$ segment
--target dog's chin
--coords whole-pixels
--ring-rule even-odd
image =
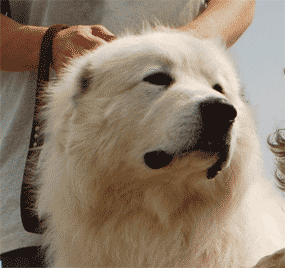
[[[182,150],[173,154],[163,150],[158,150],[145,153],[144,157],[144,161],[147,167],[151,169],[156,170],[168,167],[178,159],[185,158],[190,155],[193,155],[194,152],[201,152],[198,154],[196,153],[195,155],[207,155],[207,158],[214,157],[217,159],[214,164],[207,168],[207,178],[210,179],[214,178],[223,168],[226,164],[228,160],[229,156],[229,147],[228,143],[224,143],[223,145],[219,144],[223,150],[214,150],[201,146],[200,148],[194,147]],[[202,160],[204,159],[199,159]]]

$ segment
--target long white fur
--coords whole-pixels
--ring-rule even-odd
[[[47,137],[41,156],[40,175],[37,209],[40,217],[46,218],[45,244],[49,249],[48,262],[53,267],[251,267],[261,258],[285,246],[284,214],[266,182],[259,142],[250,110],[240,96],[240,84],[232,62],[222,47],[209,40],[201,40],[188,34],[167,29],[150,31],[137,36],[129,35],[102,46],[72,62],[59,80],[51,83],[48,88],[49,100],[46,113],[47,124],[45,132]],[[194,152],[185,157],[172,162],[168,167],[152,171],[143,163],[143,154],[150,149],[167,148],[174,149],[173,139],[184,131],[185,125],[195,128],[194,104],[210,96],[225,98],[235,106],[238,115],[232,128],[230,158],[222,171],[212,180],[207,180],[206,171],[217,159],[201,152]],[[167,71],[175,77],[175,82],[167,91],[142,81],[146,74],[157,70]],[[212,90],[212,84],[219,82],[223,87],[225,95]],[[89,82],[86,92],[82,92],[82,78],[87,77]]]

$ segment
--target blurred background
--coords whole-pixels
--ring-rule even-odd
[[[256,9],[255,18],[252,24],[239,41],[230,49],[236,62],[245,90],[246,97],[253,108],[255,114],[257,129],[262,142],[262,149],[266,163],[266,170],[270,178],[274,178],[273,174],[275,170],[274,162],[274,158],[267,145],[267,137],[275,132],[277,128],[285,128],[285,77],[284,73],[285,63],[285,0],[256,0]]]

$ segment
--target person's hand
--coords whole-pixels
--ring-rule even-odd
[[[73,26],[67,29],[63,30],[58,33],[54,39],[53,44],[53,69],[57,72],[59,72],[61,68],[65,66],[71,58],[77,57],[84,54],[88,50],[93,50],[105,43],[116,39],[115,35],[114,35],[103,26],[101,25],[84,26],[78,25],[80,26]]]

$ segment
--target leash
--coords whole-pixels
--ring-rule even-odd
[[[42,146],[44,142],[44,136],[42,132],[44,125],[44,121],[40,115],[42,109],[46,104],[44,93],[45,89],[45,84],[49,81],[50,69],[53,63],[53,57],[52,53],[53,41],[57,33],[62,30],[70,27],[64,24],[58,24],[50,27],[46,32],[43,37],[40,49],[37,82],[37,86],[35,100],[35,107],[30,142],[23,178],[21,193],[21,217],[24,228],[28,232],[41,234],[44,229],[44,222],[40,220],[34,209],[36,200],[36,180],[38,179],[37,166]]]

